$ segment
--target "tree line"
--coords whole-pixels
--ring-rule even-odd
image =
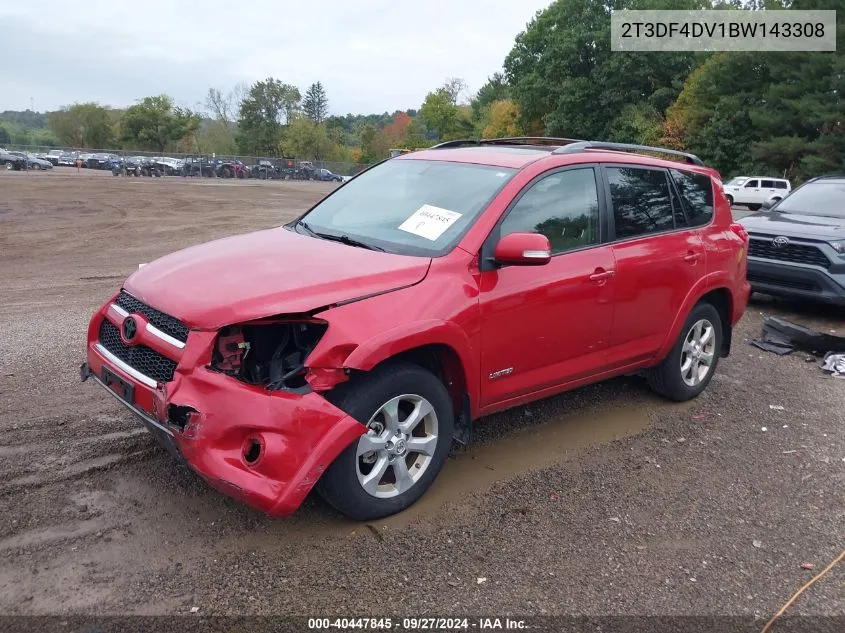
[[[49,131],[60,145],[265,156],[292,156],[303,159],[370,163],[386,158],[391,148],[417,149],[449,139],[541,135],[659,145],[695,152],[726,176],[754,172],[783,175],[799,181],[820,173],[845,170],[845,64],[843,31],[845,0],[557,0],[537,14],[517,37],[500,73],[496,72],[473,94],[461,78],[450,78],[426,95],[419,108],[371,115],[331,115],[327,90],[319,80],[304,91],[273,76],[249,85],[240,84],[227,91],[211,87],[202,106],[194,110],[177,107],[168,95],[148,97],[123,111],[94,103],[73,105],[46,115]],[[626,53],[610,51],[610,14],[612,9],[839,9],[836,53],[773,53],[769,52],[693,53],[676,52]]]

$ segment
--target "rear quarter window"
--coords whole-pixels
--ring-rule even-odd
[[[693,172],[689,172],[672,169],[671,175],[681,197],[688,222],[688,226],[693,227],[707,225],[713,217],[714,205],[713,184],[711,178],[705,175]]]

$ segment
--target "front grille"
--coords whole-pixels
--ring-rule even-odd
[[[168,382],[172,380],[177,363],[155,351],[143,345],[130,346],[125,344],[121,338],[119,328],[104,318],[100,326],[99,333],[99,341],[107,350],[136,370],[158,382]]]
[[[755,273],[747,273],[747,280],[752,283],[761,283],[795,289],[809,291],[816,291],[820,290],[817,284],[811,281],[807,281],[794,279],[790,279]]]
[[[144,316],[154,327],[178,340],[182,342],[187,342],[188,330],[187,326],[177,319],[161,312],[142,302],[124,291],[122,290],[115,303],[122,308],[131,314],[136,313]]]
[[[771,239],[752,238],[750,241],[748,255],[754,257],[785,261],[796,263],[814,265],[829,268],[831,263],[821,250],[815,246],[791,243],[780,247],[774,246]]]

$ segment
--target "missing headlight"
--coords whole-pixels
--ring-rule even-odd
[[[211,368],[237,378],[249,384],[265,386],[269,390],[295,390],[307,387],[305,361],[326,330],[328,324],[312,321],[279,322],[227,327],[220,331],[213,356]]]

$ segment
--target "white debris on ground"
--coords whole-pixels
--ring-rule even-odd
[[[834,377],[845,378],[845,353],[840,353],[828,352],[825,356],[822,365],[822,370],[826,372],[831,373]]]

